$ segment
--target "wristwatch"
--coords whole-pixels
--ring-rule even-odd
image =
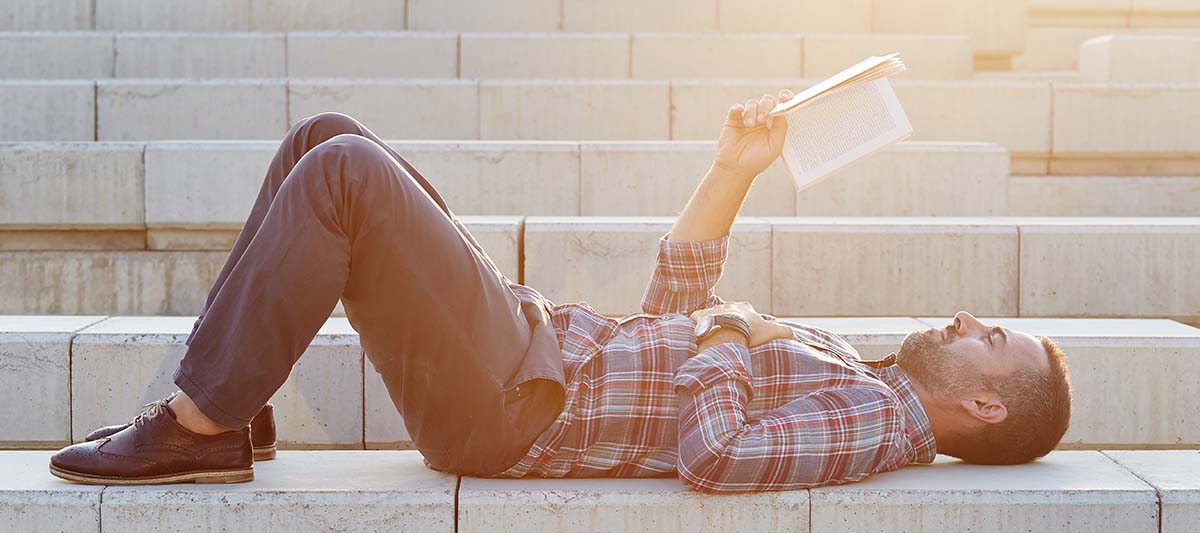
[[[740,332],[745,336],[748,345],[752,334],[752,329],[749,323],[737,313],[726,312],[724,313],[717,313],[704,316],[696,323],[695,333],[698,343],[704,340],[720,329],[727,328]]]

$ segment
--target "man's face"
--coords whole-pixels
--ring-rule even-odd
[[[1039,340],[1029,334],[998,326],[986,325],[967,312],[959,311],[950,325],[911,333],[904,340],[897,355],[897,363],[913,379],[920,383],[929,393],[953,397],[981,389],[985,378],[1002,378],[1024,368],[1048,369],[1048,357]]]

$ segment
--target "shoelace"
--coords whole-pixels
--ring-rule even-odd
[[[167,400],[160,400],[143,405],[143,411],[137,415],[133,421],[133,425],[136,429],[142,424],[149,421],[155,417],[165,413],[167,406]]]

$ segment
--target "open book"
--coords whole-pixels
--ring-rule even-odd
[[[887,78],[900,73],[906,69],[898,54],[869,58],[805,90],[786,102],[778,104],[767,116],[786,115],[788,130],[782,156],[799,190],[803,190],[828,174],[911,134],[912,128]]]

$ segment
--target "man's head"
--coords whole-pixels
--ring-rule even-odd
[[[950,325],[912,333],[905,338],[897,355],[897,363],[915,384],[922,403],[933,425],[939,451],[973,463],[990,464],[1017,464],[1031,461],[1048,453],[1058,444],[1069,423],[1071,395],[1069,379],[1062,352],[1051,340],[998,326],[985,325],[965,311],[959,311]]]

